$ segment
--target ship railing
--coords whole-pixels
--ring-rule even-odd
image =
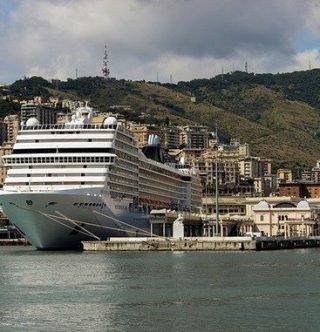
[[[24,130],[38,130],[59,129],[116,129],[117,125],[109,124],[43,124],[39,125],[33,126],[22,125],[21,129]]]

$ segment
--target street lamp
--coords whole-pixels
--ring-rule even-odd
[[[218,180],[218,159],[216,155],[215,169],[216,187],[215,186],[216,203],[216,236],[218,236],[219,232],[219,197]]]

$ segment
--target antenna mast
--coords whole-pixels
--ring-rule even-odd
[[[105,43],[105,49],[104,53],[103,62],[102,72],[105,79],[108,80],[109,78],[110,72],[108,64],[109,62],[108,57],[107,46]]]

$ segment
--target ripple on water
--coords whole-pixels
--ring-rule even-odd
[[[84,331],[90,329],[96,331],[128,331],[134,329],[141,331],[160,330],[179,331],[192,330],[210,331],[214,330],[239,331],[268,331],[273,330],[292,331],[299,330],[318,331],[318,308],[320,304],[320,287],[318,281],[320,270],[319,250],[292,251],[253,253],[223,252],[159,253],[109,253],[49,252],[34,251],[30,247],[16,248],[8,248],[0,249],[0,330],[9,331],[44,331],[71,330]]]

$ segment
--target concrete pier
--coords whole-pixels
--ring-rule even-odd
[[[29,243],[23,238],[16,238],[12,239],[0,239],[0,246],[6,246],[23,245],[29,245]]]
[[[229,251],[250,250],[256,250],[256,241],[249,237],[229,237],[223,238],[219,237],[215,238],[209,237],[196,237],[180,239],[170,239],[152,237],[148,238],[111,238],[107,241],[86,241],[82,242],[84,250],[89,251],[190,251],[213,250]]]
[[[256,249],[257,251],[264,250],[276,250],[287,249],[310,248],[315,248],[320,247],[320,237],[318,236],[311,236],[309,237],[303,237],[281,238],[257,238],[256,245]]]
[[[229,251],[250,250],[254,250],[258,251],[267,250],[296,249],[301,248],[315,248],[320,247],[320,236],[315,237],[293,238],[267,238],[237,237],[192,237],[181,239],[149,237],[143,238],[111,238],[106,241],[86,241],[82,242],[83,246],[83,250],[88,251],[206,251]]]

